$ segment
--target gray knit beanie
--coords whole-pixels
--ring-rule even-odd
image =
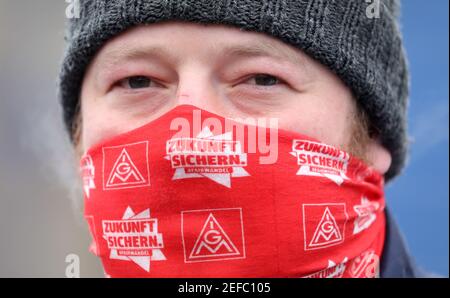
[[[71,133],[74,117],[77,112],[82,81],[87,67],[95,55],[104,44],[113,37],[133,26],[141,24],[149,24],[169,20],[181,20],[207,24],[225,24],[247,30],[266,33],[302,50],[336,73],[353,92],[359,104],[369,116],[371,126],[379,132],[381,142],[392,155],[392,164],[385,176],[386,181],[399,174],[405,163],[407,148],[406,115],[408,92],[408,72],[400,32],[397,21],[400,9],[399,0],[143,0],[80,0],[80,18],[74,18],[69,21],[66,39],[68,44],[62,65],[59,81],[59,96],[63,106],[64,118],[67,128]]]

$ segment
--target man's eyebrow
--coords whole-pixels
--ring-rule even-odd
[[[105,53],[104,57],[101,62],[101,67],[111,67],[122,64],[125,61],[130,60],[147,59],[150,57],[157,59],[161,59],[169,57],[174,57],[169,49],[161,46],[153,46],[135,47],[131,47],[125,46]]]
[[[247,43],[237,44],[229,45],[231,44],[216,43],[213,47],[222,57],[229,58],[236,58],[269,57],[281,61],[285,60],[297,65],[305,65],[305,59],[294,49],[285,49],[269,42],[251,42]],[[166,60],[175,61],[179,59],[170,49],[161,45],[147,45],[149,46],[134,47],[124,46],[107,52],[100,63],[102,67],[110,68],[129,60],[147,59],[151,57],[158,60]]]
[[[243,44],[233,45],[226,45],[221,48],[225,57],[240,57],[244,58],[259,57],[269,57],[274,58],[278,60],[286,60],[294,64],[304,65],[305,62],[302,56],[293,49],[284,49],[273,44],[269,43],[258,42],[256,43]]]

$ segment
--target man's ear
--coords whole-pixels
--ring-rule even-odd
[[[378,138],[371,138],[367,147],[367,157],[369,161],[373,168],[383,175],[389,170],[392,160],[390,152],[382,146]]]

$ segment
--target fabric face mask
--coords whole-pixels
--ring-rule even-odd
[[[306,136],[284,130],[251,125],[243,125],[189,105],[179,106],[155,120],[137,129],[117,136],[89,149],[81,160],[82,179],[85,196],[85,215],[93,240],[90,250],[101,258],[106,276],[111,277],[376,277],[384,241],[385,219],[383,211],[385,207],[382,176],[347,153]],[[272,153],[259,149],[270,143]],[[268,163],[267,156],[277,156]]]

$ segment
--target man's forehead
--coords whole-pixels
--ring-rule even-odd
[[[287,62],[301,66],[305,64],[307,59],[306,55],[299,50],[289,45],[261,33],[242,31],[222,26],[201,27],[203,30],[190,30],[191,26],[182,25],[172,27],[171,33],[178,31],[182,37],[177,39],[172,35],[162,36],[158,33],[156,38],[154,38],[155,30],[151,25],[139,28],[129,31],[113,40],[104,47],[98,56],[102,66],[110,66],[122,63],[128,60],[151,58],[168,60],[174,62],[182,59],[186,54],[186,47],[192,47],[197,48],[210,57],[235,58],[267,57],[276,59],[280,62]]]

